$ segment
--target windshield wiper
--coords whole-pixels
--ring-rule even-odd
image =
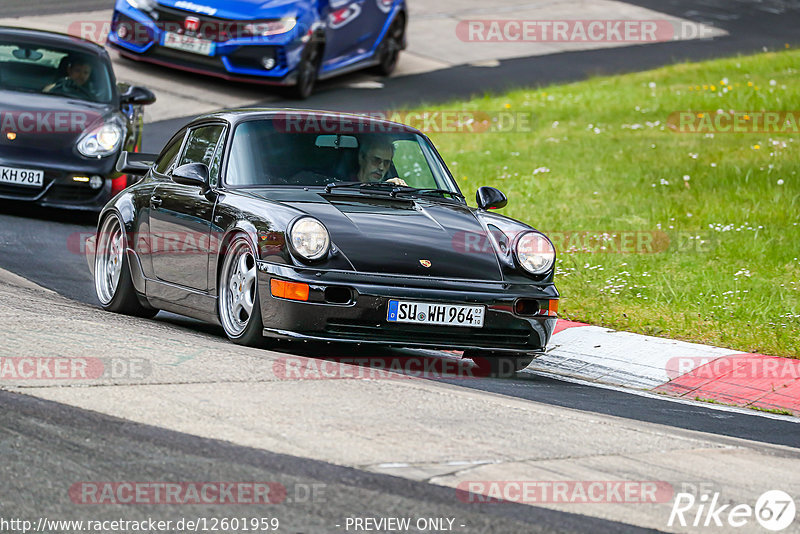
[[[465,199],[464,195],[456,192],[444,189],[426,188],[419,189],[407,186],[396,186],[389,195],[395,197],[399,194],[404,193],[425,195],[434,194],[440,194],[449,195],[454,198]]]
[[[388,194],[392,197],[396,197],[402,193],[422,195],[439,194],[447,195],[464,200],[465,198],[462,194],[452,191],[444,189],[424,188],[420,189],[408,186],[399,186],[396,184],[388,182],[345,182],[343,183],[331,183],[326,186],[326,193],[330,193],[333,189],[344,188],[359,188],[360,190],[367,189],[391,189]]]
[[[326,193],[330,193],[333,189],[346,188],[355,188],[364,189],[377,188],[382,189],[391,188],[393,189],[399,186],[395,184],[384,182],[345,182],[341,183],[330,183],[325,186]]]

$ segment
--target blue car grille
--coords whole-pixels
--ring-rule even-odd
[[[218,42],[224,42],[234,38],[244,37],[249,35],[244,29],[248,21],[240,21],[228,20],[200,15],[195,13],[159,6],[155,11],[157,18],[155,24],[163,31],[168,31],[176,33],[183,33]],[[197,30],[193,30],[191,26],[187,28],[186,17],[198,18]]]

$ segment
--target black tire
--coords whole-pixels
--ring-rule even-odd
[[[297,68],[297,79],[296,84],[288,88],[288,97],[298,100],[306,100],[313,94],[318,77],[322,58],[322,47],[314,42],[310,43]]]
[[[139,296],[133,284],[128,257],[126,252],[128,245],[124,227],[118,216],[114,214],[105,218],[102,223],[96,239],[95,270],[94,274],[95,290],[102,308],[107,311],[144,318],[153,318],[159,311],[143,303],[144,298]],[[120,269],[118,275],[114,275],[111,271],[116,271],[117,265]],[[117,253],[117,247],[121,247],[121,254]]]
[[[379,60],[378,64],[373,71],[382,76],[390,76],[395,70],[399,61],[399,56],[402,49],[405,38],[405,18],[403,14],[399,14],[395,19],[389,29],[377,52]]]
[[[259,297],[255,247],[246,234],[240,233],[233,236],[224,248],[218,279],[218,314],[220,322],[229,340],[236,344],[251,347],[260,347],[266,344],[262,334],[263,324]],[[234,269],[242,270],[239,263],[241,256],[248,270],[238,278]],[[238,293],[231,290],[235,278],[239,280]],[[252,287],[248,287],[247,274],[253,272]],[[247,318],[243,317],[242,312],[247,312]],[[249,299],[250,310],[246,308]]]
[[[463,357],[472,359],[478,370],[477,375],[482,377],[505,378],[510,378],[514,377],[516,373],[523,370],[529,366],[536,356],[520,354],[514,355],[509,355],[501,353],[494,353],[487,351],[466,351]]]

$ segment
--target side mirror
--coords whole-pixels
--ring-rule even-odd
[[[123,151],[120,155],[117,161],[116,168],[117,172],[124,174],[139,176],[144,176],[151,168],[158,156],[154,154],[134,153]]]
[[[202,163],[189,163],[181,166],[175,169],[172,174],[172,180],[176,183],[189,186],[198,186],[204,192],[210,189],[209,182],[209,171],[207,166]]]
[[[476,199],[478,206],[481,210],[500,209],[507,205],[507,196],[496,188],[484,186],[479,188],[476,194]]]
[[[120,101],[122,105],[126,105],[130,104],[135,105],[148,105],[153,104],[156,100],[156,96],[150,90],[143,87],[135,86],[130,86],[120,97]]]

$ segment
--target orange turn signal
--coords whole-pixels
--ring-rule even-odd
[[[271,292],[274,297],[300,301],[308,301],[310,288],[308,284],[288,282],[276,279],[271,279]]]
[[[548,315],[553,316],[558,316],[558,314],[559,300],[550,300],[548,306]]]

